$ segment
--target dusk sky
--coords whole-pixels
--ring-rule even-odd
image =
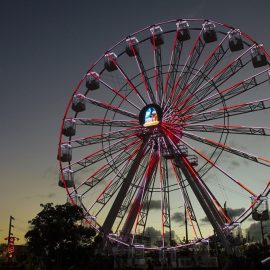
[[[9,215],[15,216],[14,227],[14,235],[20,237],[20,243],[24,242],[24,235],[27,231],[28,223],[40,210],[40,203],[53,202],[57,204],[65,203],[66,199],[65,190],[58,187],[58,165],[56,159],[60,125],[69,99],[75,86],[92,63],[109,48],[124,37],[144,27],[159,22],[179,18],[207,18],[228,23],[248,34],[257,41],[264,44],[266,50],[270,52],[270,18],[269,14],[270,6],[269,0],[248,1],[244,0],[201,0],[135,1],[122,0],[116,1],[56,0],[2,0],[0,7],[0,60],[1,120],[0,205],[0,244],[8,234]],[[258,147],[264,148],[263,155],[268,152],[269,146],[258,142]]]

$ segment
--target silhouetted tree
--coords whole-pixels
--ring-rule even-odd
[[[40,206],[44,207],[41,212],[29,222],[30,226],[30,230],[25,235],[29,249],[36,262],[41,269],[84,269],[84,265],[88,265],[91,263],[92,245],[94,239],[95,233],[93,229],[82,225],[83,213],[82,209],[76,206],[70,204],[58,205],[54,206],[51,202]]]

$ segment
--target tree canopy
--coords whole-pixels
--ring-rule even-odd
[[[92,228],[83,226],[82,222],[83,216],[83,210],[77,206],[74,206],[68,203],[63,205],[53,205],[52,203],[48,203],[40,206],[43,207],[42,211],[38,213],[36,217],[29,221],[30,229],[25,236],[29,249],[32,254],[34,261],[38,262],[39,266],[43,269],[67,269],[72,266],[80,267],[81,263],[85,262],[85,258],[92,257],[88,255],[92,252],[92,244],[94,240],[95,232]]]

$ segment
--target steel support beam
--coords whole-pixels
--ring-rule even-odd
[[[158,154],[154,153],[147,170],[146,175],[145,175],[140,187],[139,188],[136,196],[133,202],[122,230],[121,234],[125,237],[129,235],[132,229],[141,207],[147,190],[148,190],[153,174],[157,167],[158,163]]]
[[[146,150],[148,146],[148,143],[149,137],[146,137],[134,160],[128,173],[122,184],[122,185],[117,195],[109,212],[103,224],[101,231],[102,231],[104,235],[106,235],[110,232],[112,228],[118,213],[124,200],[130,186],[138,168],[140,164],[140,161],[145,153]]]

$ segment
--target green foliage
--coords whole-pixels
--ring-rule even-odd
[[[44,205],[41,205],[43,208],[41,212],[29,222],[30,226],[30,230],[25,235],[29,249],[33,256],[44,269],[66,269],[72,265],[77,265],[81,262],[91,253],[93,240],[96,232],[91,228],[86,227],[82,225],[83,213],[82,209],[76,206],[70,204],[58,205],[54,206],[51,202]]]

